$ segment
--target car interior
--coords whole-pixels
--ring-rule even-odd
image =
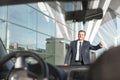
[[[73,65],[69,66],[57,65],[57,66],[50,64],[46,62],[39,56],[33,52],[31,51],[14,51],[8,54],[6,49],[1,39],[0,40],[0,74],[0,79],[5,80],[85,80],[87,76],[87,72],[89,68],[89,65],[79,66],[75,66]],[[83,21],[85,24],[85,21],[88,21],[92,19],[101,19],[103,14],[102,9],[98,8],[99,9],[87,9],[88,0],[80,0],[83,4],[83,10],[73,11],[67,11],[65,14],[65,20],[67,21],[71,20],[75,22]],[[39,2],[44,1],[42,2],[52,1],[54,0],[39,0],[41,1],[36,0],[4,0],[0,0],[0,6],[9,5],[21,4],[26,3],[30,3]],[[59,1],[65,2],[69,2],[72,0],[61,0]],[[34,60],[34,63],[32,63],[27,59],[32,58],[30,59]],[[77,18],[80,17],[82,18]]]
[[[0,39],[0,80],[88,80],[88,76],[89,70],[92,64],[86,65],[79,65],[81,66],[71,65],[67,66],[61,65],[56,65],[56,66],[46,62],[41,56],[39,56],[33,51],[20,50],[7,53],[7,50],[4,45],[2,39]],[[77,1],[81,1],[83,5],[83,10],[67,11],[65,13],[65,20],[67,21],[80,22],[82,21],[84,25],[85,24],[87,20],[88,21],[95,19],[101,19],[103,16],[103,12],[102,8],[90,9],[88,9],[88,5],[89,1],[94,1],[92,0],[58,0],[57,1],[64,2]],[[21,4],[39,2],[55,1],[57,0],[4,0],[0,0],[0,6],[9,5]],[[30,59],[33,61],[35,62],[31,62]],[[80,17],[82,18],[79,18]]]

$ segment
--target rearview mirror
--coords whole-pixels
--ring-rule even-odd
[[[84,10],[70,11],[69,11],[65,13],[65,20],[67,21],[68,20],[72,20],[76,22],[84,21],[88,21],[94,19],[101,19],[103,16],[103,10],[100,8],[96,9],[92,9]]]

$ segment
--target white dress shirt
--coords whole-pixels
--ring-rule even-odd
[[[82,46],[83,41],[80,41],[78,39],[77,44],[77,48],[76,59],[74,60],[79,61],[79,60],[80,52],[79,54],[80,45]],[[81,44],[79,43],[81,42]]]

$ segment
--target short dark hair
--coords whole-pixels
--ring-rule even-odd
[[[83,30],[79,30],[78,34],[80,32],[84,32],[86,36],[86,31]]]

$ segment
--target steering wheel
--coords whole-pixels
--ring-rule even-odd
[[[40,73],[41,74],[37,75],[33,73],[28,70],[27,69],[25,65],[22,65],[22,67],[17,68],[15,64],[14,67],[10,72],[7,77],[6,80],[33,80],[33,79],[37,80],[41,80],[48,79],[49,73],[47,64],[44,62],[42,58],[35,53],[34,52],[26,51],[17,51],[10,53],[4,57],[2,57],[4,58],[0,60],[0,65],[6,64],[5,63],[13,58],[15,58],[17,60],[19,58],[23,59],[20,61],[22,64],[25,64],[25,59],[29,57],[31,57],[35,59],[38,63],[39,65],[40,63]]]

